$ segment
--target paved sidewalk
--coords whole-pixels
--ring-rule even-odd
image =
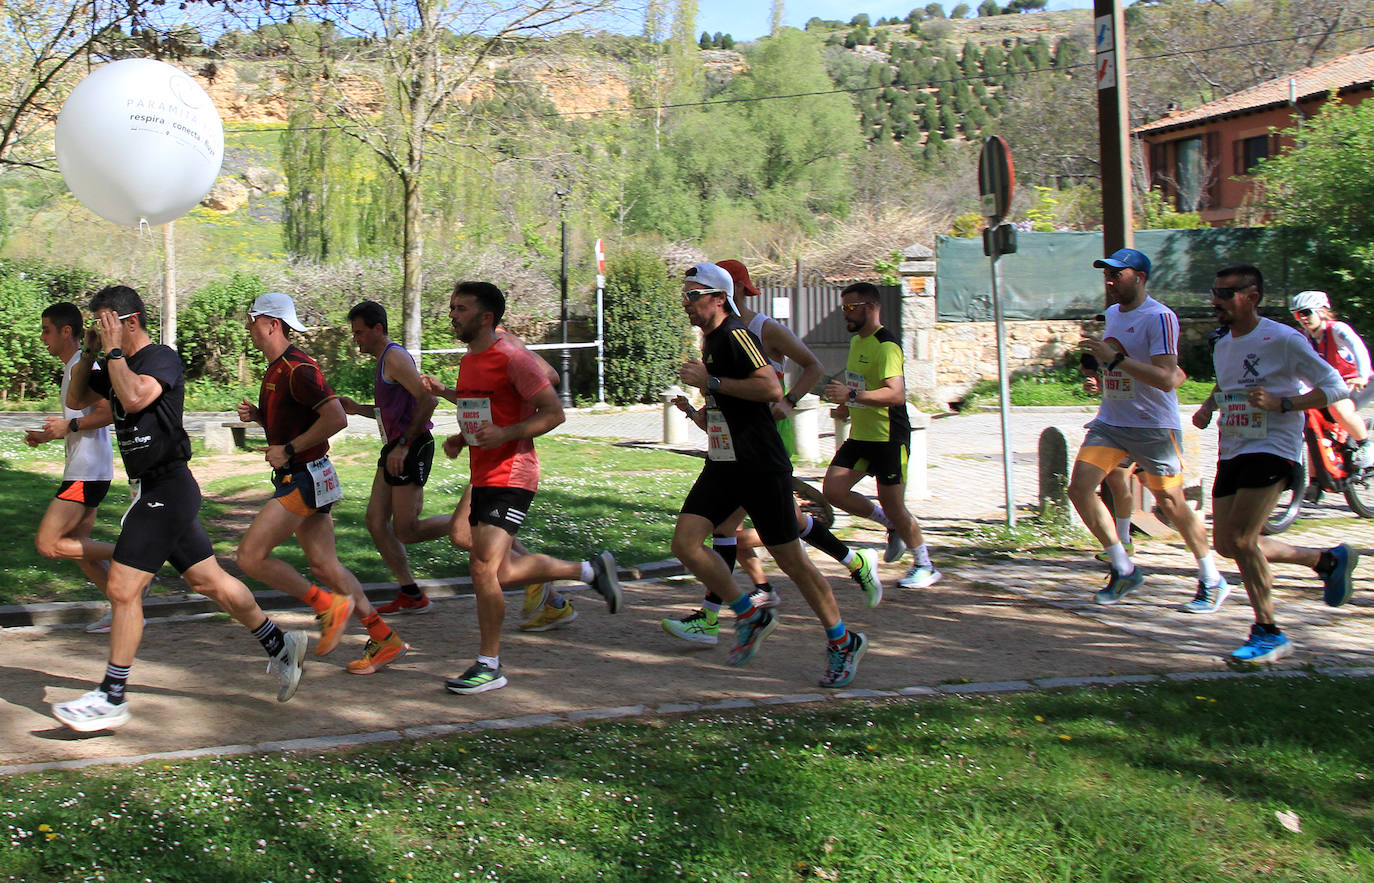
[[[1242,642],[1251,619],[1241,591],[1215,616],[1192,616],[1180,610],[1195,586],[1193,561],[1178,540],[1141,539],[1136,557],[1149,576],[1144,588],[1112,608],[1091,602],[1106,570],[1084,550],[1031,559],[987,553],[971,534],[1002,522],[1000,440],[995,413],[937,419],[929,430],[931,499],[917,508],[946,578],[932,589],[915,592],[895,588],[900,565],[884,565],[887,598],[877,610],[863,609],[858,590],[835,563],[816,558],[835,586],[846,621],[873,641],[852,691],[828,693],[815,685],[825,663],[820,630],[792,585],[775,579],[785,599],[782,625],[749,665],[731,669],[722,662],[731,637],[723,630],[721,647],[684,646],[659,629],[658,619],[689,612],[700,590],[691,579],[669,577],[626,584],[627,611],[612,618],[590,592],[574,593],[580,618],[565,630],[529,635],[514,629],[520,601],[512,595],[502,658],[512,682],[506,689],[467,698],[446,693],[441,680],[466,668],[477,643],[472,598],[443,599],[432,615],[403,617],[394,623],[414,650],[384,673],[361,679],[342,671],[364,642],[356,623],[338,651],[324,660],[310,659],[300,691],[291,703],[279,706],[259,648],[243,629],[222,619],[150,623],[131,686],[134,720],[114,733],[76,735],[48,717],[48,703],[74,697],[88,688],[103,666],[106,640],[74,629],[25,628],[0,630],[0,771],[31,763],[134,757],[163,752],[277,750],[433,735],[457,730],[837,698],[1052,686],[1092,679],[1221,673],[1221,657]],[[1357,570],[1356,597],[1342,609],[1325,608],[1315,576],[1301,568],[1277,567],[1279,617],[1298,647],[1285,668],[1374,666],[1374,559]],[[1374,521],[1357,520],[1341,500],[1304,510],[1304,520],[1284,538],[1319,547],[1347,541],[1366,554],[1374,554]],[[1076,409],[1016,409],[1013,415],[1019,503],[1035,502],[1034,459],[1040,429],[1055,424],[1070,435],[1090,414]],[[845,521],[856,544],[880,547],[880,532]],[[300,609],[280,615],[284,626],[314,631],[312,617]],[[652,442],[659,412],[646,410],[640,420]]]

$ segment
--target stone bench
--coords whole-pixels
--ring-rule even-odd
[[[262,427],[255,423],[248,423],[237,421],[228,421],[222,422],[206,421],[203,432],[206,449],[212,453],[232,453],[237,449],[248,449],[248,431],[256,431],[255,437],[265,441]]]

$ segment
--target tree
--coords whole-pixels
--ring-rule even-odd
[[[1355,323],[1367,332],[1374,326],[1367,317],[1374,315],[1374,214],[1368,210],[1374,197],[1374,102],[1366,101],[1354,107],[1329,99],[1315,117],[1304,122],[1296,147],[1261,162],[1256,177],[1260,195],[1257,208],[1270,214],[1275,223],[1289,228],[1294,254],[1307,253],[1318,277],[1342,305],[1344,314],[1363,318]]]
[[[991,17],[999,15],[1001,10],[996,0],[984,0],[978,7],[978,15],[981,17]]]
[[[932,2],[925,7],[924,11],[927,18],[935,18],[942,19],[946,17],[945,11],[941,3],[937,2]]]
[[[698,41],[698,45],[700,49],[705,50],[713,48],[713,43],[710,34],[703,30]]]
[[[403,344],[414,352],[420,350],[423,282],[424,173],[432,151],[461,141],[465,131],[482,126],[483,120],[459,113],[463,93],[471,95],[489,87],[489,61],[513,51],[516,39],[543,33],[609,10],[617,0],[530,0],[503,6],[475,0],[328,0],[310,8],[310,14],[331,20],[333,27],[295,27],[292,48],[299,93],[309,97],[321,121],[370,148],[399,183],[403,194]],[[356,70],[363,56],[382,71],[380,88],[359,90]],[[302,14],[294,2],[283,13]],[[346,42],[336,36],[357,38]]]
[[[970,6],[966,3],[958,3],[950,12],[949,17],[952,19],[962,19],[966,17],[970,11]]]

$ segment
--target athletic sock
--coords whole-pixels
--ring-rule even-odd
[[[874,502],[872,511],[868,518],[887,529],[891,529],[893,526],[879,503]]]
[[[808,515],[806,517],[810,523],[806,527],[801,534],[803,540],[809,545],[821,551],[837,561],[845,562],[847,556],[851,554],[848,546],[833,535],[826,526]]]
[[[423,592],[416,583],[411,583],[399,587],[401,592],[405,595],[414,599],[418,599],[423,597]]]
[[[734,601],[730,602],[729,606],[736,615],[742,618],[749,616],[755,609],[752,604],[749,595],[743,593]]]
[[[565,607],[567,603],[566,599],[559,595],[551,595],[546,602],[547,605],[556,609],[561,609]]]
[[[1281,634],[1281,630],[1273,623],[1257,623],[1257,624],[1261,630],[1268,634],[1275,635]]]
[[[755,594],[760,592],[773,593],[773,588],[770,582],[765,580],[765,582],[754,584],[750,594]]]
[[[933,563],[930,557],[928,547],[926,543],[922,543],[914,550],[916,565],[924,567],[932,567]]]
[[[1109,558],[1110,565],[1114,571],[1122,575],[1130,575],[1135,569],[1126,552],[1122,543],[1118,541],[1104,549]]]
[[[710,594],[703,600],[702,609],[708,613],[714,614],[718,614],[722,606],[722,600],[717,596]]]
[[[1318,563],[1313,569],[1319,575],[1324,577],[1328,575],[1335,569],[1336,561],[1334,555],[1328,550],[1324,550],[1320,553]]]
[[[1213,554],[1209,552],[1205,555],[1197,559],[1199,570],[1199,575],[1204,585],[1211,587],[1216,585],[1222,580],[1222,576],[1215,563]]]
[[[333,596],[327,591],[321,588],[317,585],[311,585],[302,600],[315,610],[316,613],[324,613],[328,611],[332,605],[333,601]]]
[[[500,663],[499,656],[494,657],[484,656],[479,654],[476,658],[477,662],[493,670],[499,669]]]
[[[280,656],[284,648],[284,633],[270,618],[266,618],[260,626],[252,630],[252,634],[259,640],[269,657],[275,657]]]
[[[595,571],[593,567],[592,562],[590,560],[581,562],[581,568],[580,577],[581,581],[588,584],[592,584],[595,579]]]
[[[712,536],[712,548],[725,562],[729,569],[733,574],[737,561],[738,548],[736,536]]]
[[[118,666],[112,663],[107,663],[107,670],[99,689],[105,693],[110,704],[115,705],[125,703],[125,689],[131,666]]]
[[[392,636],[393,631],[383,620],[380,614],[374,610],[372,614],[360,619],[371,639],[380,642],[387,640]]]
[[[826,629],[827,640],[831,647],[838,649],[842,647],[847,641],[847,631],[844,623],[842,620],[835,625]]]
[[[1131,542],[1131,533],[1132,517],[1129,515],[1123,518],[1115,518],[1116,531],[1119,539],[1123,544]]]

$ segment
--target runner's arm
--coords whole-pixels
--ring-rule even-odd
[[[372,417],[376,403],[371,403],[363,404],[347,396],[341,395],[337,398],[346,414],[365,417]]]
[[[823,375],[823,367],[814,353],[788,328],[775,320],[770,319],[763,327],[763,342],[766,350],[770,352],[779,352],[786,358],[799,366],[801,371],[791,390],[784,394],[785,407],[789,412],[793,406],[793,401],[787,400],[786,396],[790,396],[792,400],[798,400],[810,392]]]
[[[521,338],[503,328],[497,330],[497,336],[506,339],[537,359],[541,366],[544,375],[554,387],[558,387],[561,381],[560,375],[552,365],[538,353],[529,349]]]

